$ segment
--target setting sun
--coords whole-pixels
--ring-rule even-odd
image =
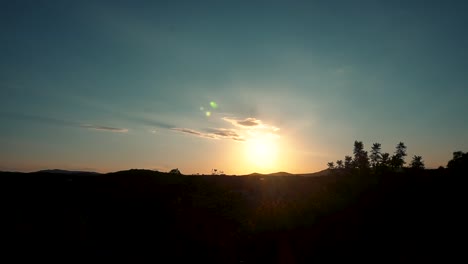
[[[271,139],[254,139],[247,142],[246,151],[246,157],[249,163],[256,167],[258,169],[273,169],[276,163],[278,148],[277,150],[277,145],[275,141]]]
[[[4,240],[9,242],[3,256],[23,262],[39,259],[106,259],[110,261],[156,262],[167,259],[177,263],[300,263],[358,261],[391,262],[453,262],[466,256],[455,236],[466,226],[461,219],[468,167],[468,33],[468,1],[346,1],[151,1],[147,0],[115,1],[0,0],[0,125],[0,178],[3,201],[2,213]]]

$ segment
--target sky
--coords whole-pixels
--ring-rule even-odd
[[[352,154],[354,140],[363,141],[366,151],[375,142],[381,143],[383,151],[392,154],[400,140],[408,146],[407,162],[415,155],[422,155],[427,168],[445,166],[455,150],[468,151],[468,33],[468,3],[461,1],[190,1],[18,1],[1,1],[0,8],[0,170],[29,171],[54,168],[106,172],[137,168],[165,171],[175,168],[186,174],[209,173],[214,169],[230,174],[264,173],[282,171],[297,173],[315,172],[327,168],[326,164]]]

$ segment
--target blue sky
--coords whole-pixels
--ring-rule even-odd
[[[216,168],[232,174],[283,171],[300,173],[324,170],[327,161],[340,159],[352,153],[353,140],[362,140],[368,150],[373,142],[381,142],[385,151],[392,153],[396,144],[401,141],[407,143],[409,155],[422,155],[428,167],[445,166],[454,150],[468,151],[467,103],[468,99],[468,37],[466,33],[468,4],[461,1],[111,1],[5,1],[0,9],[0,122],[0,170],[29,171],[48,168],[81,169],[108,171],[132,168],[168,170],[177,167],[184,173],[207,173]],[[216,109],[209,105],[216,101]]]

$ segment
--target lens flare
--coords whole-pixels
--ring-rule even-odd
[[[208,111],[205,113],[207,117],[210,117],[211,116],[211,112],[209,111]]]
[[[210,105],[213,109],[217,109],[218,108],[218,104],[216,102],[212,101],[211,100]]]

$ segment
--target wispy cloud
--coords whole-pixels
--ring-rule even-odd
[[[105,131],[112,132],[121,133],[125,133],[129,130],[125,128],[121,128],[105,126],[89,124],[83,124],[75,121],[43,116],[27,114],[22,113],[0,112],[0,117],[5,117],[10,119],[22,121],[27,122],[31,122],[49,125],[61,126],[65,126],[79,128],[85,128],[93,130]]]
[[[187,128],[170,128],[170,130],[187,134],[199,137],[207,138],[212,139],[230,139],[236,141],[245,141],[249,140],[253,138],[263,137],[278,138],[279,136],[277,132],[279,128],[265,123],[261,120],[253,117],[243,118],[227,117],[223,117],[222,120],[232,124],[235,128],[209,128],[198,130]]]
[[[171,128],[171,130],[188,134],[200,137],[212,139],[231,139],[237,141],[244,141],[244,138],[238,134],[235,130],[221,128],[213,129],[207,129],[207,132],[203,132],[191,129],[185,128]]]
[[[246,129],[266,129],[275,132],[279,130],[279,128],[274,126],[263,123],[262,121],[253,117],[249,117],[244,119],[234,118],[224,117],[223,120],[228,122],[237,127],[238,127]]]
[[[111,132],[120,133],[124,133],[128,132],[128,129],[124,128],[120,128],[104,126],[100,126],[88,124],[81,124],[80,127],[94,130]]]
[[[136,116],[125,115],[125,117],[129,119],[131,121],[148,126],[160,128],[169,129],[173,128],[174,126],[168,123],[162,121],[144,117]]]
[[[180,132],[197,136],[207,138],[213,138],[214,140],[215,136],[214,135],[207,133],[205,133],[191,129],[185,128],[171,128],[171,130]]]
[[[241,120],[237,121],[238,126],[239,125],[246,126],[259,126],[261,123],[261,121],[254,118],[246,118],[245,120]]]
[[[245,140],[242,136],[238,134],[238,132],[232,129],[218,128],[216,129],[209,129],[210,132],[215,135],[222,138],[230,139],[238,141],[245,141]]]
[[[74,95],[73,98],[79,103],[85,105],[85,107],[95,109],[101,112],[104,112],[118,118],[135,123],[139,125],[149,126],[155,128],[160,128],[169,129],[175,126],[174,125],[158,118],[158,116],[154,113],[150,116],[143,113],[124,111],[117,105],[104,101],[94,99],[96,98],[91,98],[79,95]]]
[[[54,118],[50,117],[46,117],[37,115],[21,113],[7,112],[0,112],[0,117],[2,117],[18,121],[32,122],[46,124],[50,125],[67,126],[75,126],[80,125],[77,123],[72,121]]]

